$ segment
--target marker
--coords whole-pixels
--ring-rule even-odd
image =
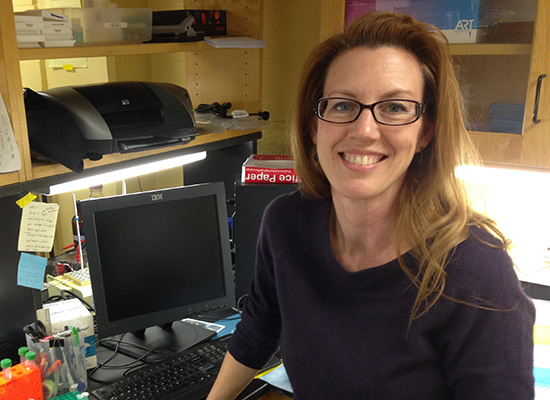
[[[71,335],[73,343],[73,347],[77,348],[81,345],[80,344],[79,336],[77,328],[73,326],[71,331]]]
[[[72,328],[71,334],[73,345],[75,365],[75,370],[78,379],[77,390],[83,392],[86,388],[86,382],[79,379],[85,379],[86,373],[84,366],[85,359],[85,355],[81,354],[80,347],[80,340],[78,330],[74,325]]]
[[[46,376],[47,377],[59,369],[62,365],[62,364],[61,360],[58,359],[47,369]]]

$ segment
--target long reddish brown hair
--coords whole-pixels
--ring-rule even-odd
[[[409,16],[391,12],[370,12],[356,19],[340,34],[333,36],[316,47],[305,64],[301,80],[291,143],[297,171],[301,178],[300,188],[305,196],[327,198],[332,194],[330,184],[315,157],[316,147],[312,140],[312,131],[315,116],[313,110],[318,99],[322,97],[328,68],[341,53],[357,47],[377,48],[384,45],[405,50],[416,56],[424,78],[423,101],[426,107],[424,118],[428,118],[434,128],[433,138],[427,148],[415,156],[407,172],[407,178],[400,194],[396,231],[398,240],[396,254],[404,270],[418,289],[418,295],[411,314],[411,321],[425,312],[444,294],[446,276],[445,267],[452,250],[469,235],[469,225],[478,225],[495,234],[501,239],[504,246],[507,242],[491,220],[473,210],[461,181],[455,175],[456,166],[479,163],[478,155],[464,126],[462,98],[453,68],[446,38],[437,28],[420,22]],[[402,260],[400,248],[407,244],[414,246],[411,252],[419,261],[420,272],[412,273]]]

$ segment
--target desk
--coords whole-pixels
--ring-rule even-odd
[[[91,392],[105,385],[122,379],[124,372],[129,368],[111,369],[100,368],[93,374],[92,378],[101,382],[97,382],[89,379],[87,392]],[[136,362],[136,366],[144,364],[135,360],[135,359],[118,352],[117,354],[108,364],[110,368],[127,365],[129,363]],[[104,363],[112,355],[113,351],[103,346],[99,345],[97,347],[97,353],[98,363]],[[277,392],[274,387],[274,390],[259,397],[260,400],[287,400],[290,398]],[[90,400],[96,400],[96,396],[90,395]]]

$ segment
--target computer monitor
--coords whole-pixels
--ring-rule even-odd
[[[103,198],[82,200],[80,206],[82,215],[99,339],[129,332],[123,339],[148,348],[168,348],[179,352],[212,335],[211,331],[181,323],[181,319],[217,309],[234,307],[234,288],[224,183],[207,183]],[[126,352],[139,357],[143,352],[131,345]]]

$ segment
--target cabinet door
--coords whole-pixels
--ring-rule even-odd
[[[457,77],[465,102],[465,123],[485,162],[493,162],[545,166],[549,165],[550,140],[544,134],[550,122],[550,106],[545,84],[550,84],[543,77],[540,85],[537,122],[532,122],[538,80],[550,63],[545,53],[549,43],[548,14],[550,6],[548,1],[525,0],[413,0],[406,2],[394,0],[380,1],[346,0],[346,22],[359,13],[375,9],[409,13],[418,19],[435,25],[445,33],[450,43],[450,49]]]
[[[12,3],[8,1],[0,2],[0,94],[8,112],[9,121],[2,121],[2,123],[11,123],[21,159],[21,168],[18,172],[0,173],[0,186],[21,182],[25,180],[30,167],[30,153],[28,149],[28,139],[26,133],[26,122],[24,116],[21,112],[23,108],[23,93],[21,89],[21,81],[19,73],[19,61],[16,55],[18,50],[16,42],[15,27]],[[6,140],[0,132],[0,151],[7,153]]]
[[[534,37],[534,43],[527,95],[526,115],[524,124],[522,164],[550,167],[550,59],[548,52],[550,45],[550,3],[546,0],[539,0]]]

